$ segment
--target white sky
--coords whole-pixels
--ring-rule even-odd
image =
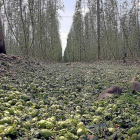
[[[64,54],[64,51],[66,47],[67,41],[67,36],[69,32],[70,28],[72,24],[74,11],[75,9],[76,0],[63,0],[65,8],[64,9],[64,13],[63,11],[59,11],[60,14],[62,18],[60,20],[61,27],[60,30],[61,39],[62,47],[62,54]],[[88,10],[86,8],[85,9],[83,5],[83,11],[84,13]],[[86,7],[86,5],[84,6]],[[86,3],[86,0],[85,1]]]

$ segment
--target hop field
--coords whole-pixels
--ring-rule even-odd
[[[140,97],[139,93],[132,94],[130,83],[130,79],[135,76],[140,77],[140,66],[126,66],[118,64],[112,64],[108,61],[104,62],[86,63],[71,63],[71,65],[67,65],[64,63],[52,63],[38,62],[17,56],[11,56],[1,55],[0,58],[0,128],[0,140],[53,140],[92,140],[111,139],[140,140]],[[98,95],[107,88],[116,85],[124,89],[121,96],[115,96],[107,99],[97,100]]]

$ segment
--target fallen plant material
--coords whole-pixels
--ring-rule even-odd
[[[95,71],[89,71],[86,73],[95,73]]]
[[[109,93],[100,93],[98,97],[98,100],[105,98],[107,98],[113,96],[113,94]]]
[[[127,81],[128,80],[123,80],[122,83],[126,83]]]
[[[119,87],[115,86],[111,87],[107,89],[101,93],[99,95],[98,100],[103,99],[101,98],[106,98],[114,95],[114,93],[121,94],[122,92],[122,91]]]
[[[71,63],[66,63],[66,65],[71,65]]]
[[[76,64],[72,61],[70,66],[66,66],[66,63],[48,63],[39,61],[22,56],[20,61],[16,55],[14,60],[8,55],[0,55],[0,73],[4,76],[0,76],[0,128],[1,134],[0,139],[37,139],[35,140],[48,139],[53,140],[60,139],[79,140],[77,139],[86,140],[97,140],[102,139],[106,140],[111,139],[128,139],[129,136],[133,140],[136,135],[138,140],[139,140],[140,120],[140,114],[139,110],[140,104],[140,94],[131,94],[130,87],[128,87],[129,82],[132,77],[131,74],[135,72],[136,76],[140,74],[140,67],[129,66],[127,67],[128,62],[124,64],[114,66],[115,61],[111,64],[107,61],[95,63],[89,63],[79,62]],[[106,100],[96,100],[97,96],[102,92],[103,96],[107,97],[115,95],[113,90],[108,89],[103,92],[103,88],[108,87],[108,85],[114,85],[114,84],[123,86],[123,93],[119,96],[110,98]],[[127,82],[122,85],[122,80],[127,80]],[[75,69],[70,68],[75,65]],[[9,63],[12,65],[7,64],[9,59]],[[41,67],[40,64],[44,64]],[[125,86],[127,90],[124,90]]]
[[[88,135],[89,139],[93,139],[95,137],[92,135]]]
[[[123,63],[126,63],[126,60],[124,58]]]
[[[134,80],[139,78],[137,77],[133,77],[131,81],[132,83],[132,90],[135,91],[140,91],[140,82]]]

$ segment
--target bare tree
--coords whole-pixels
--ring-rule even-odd
[[[97,36],[98,40],[98,59],[100,59],[100,2],[101,1],[97,0],[97,34],[98,38]]]
[[[3,13],[4,13],[2,18],[4,19],[5,31],[5,41],[7,48],[7,52],[9,53],[27,56],[48,61],[61,61],[62,57],[62,52],[60,36],[59,31],[59,16],[58,9],[63,9],[63,8],[61,0],[40,0],[42,1],[34,0],[20,0],[16,1],[10,0],[2,0],[2,1],[4,5]]]
[[[2,27],[1,14],[0,12],[0,53],[2,53],[6,54],[5,44],[4,40],[4,36]],[[1,6],[0,9],[1,11]]]

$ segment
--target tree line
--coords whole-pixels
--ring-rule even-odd
[[[10,0],[2,0],[0,4],[1,17],[3,20],[3,26],[1,22],[1,24],[0,28],[4,27],[3,28],[5,39],[5,43],[7,54],[13,54],[32,57],[35,58],[42,60],[51,61],[61,61],[62,57],[62,52],[60,36],[59,31],[59,16],[58,9],[62,9],[63,8],[61,0],[14,0],[16,1]]]
[[[83,17],[82,10],[86,0],[76,0],[75,8],[75,12],[73,16],[73,22],[70,29],[67,39],[67,45],[63,57],[64,61],[90,61],[100,59],[115,59],[136,58],[140,57],[140,30],[139,19],[140,13],[139,0],[131,0],[131,2],[128,0],[87,0],[87,7],[89,11]],[[0,53],[15,54],[36,58],[41,60],[50,61],[62,61],[62,50],[59,29],[60,26],[58,9],[63,9],[63,5],[61,0],[14,0],[2,0],[0,3]]]
[[[139,0],[132,0],[131,2],[128,0],[93,0],[87,1],[87,5],[89,10],[84,17],[82,14],[82,9],[83,9],[82,5],[84,4],[85,0],[76,0],[75,12],[73,17],[73,21],[67,40],[67,45],[64,54],[64,61],[90,61],[100,59],[115,59],[136,58],[140,57],[140,27],[139,23],[140,13],[140,5]]]

